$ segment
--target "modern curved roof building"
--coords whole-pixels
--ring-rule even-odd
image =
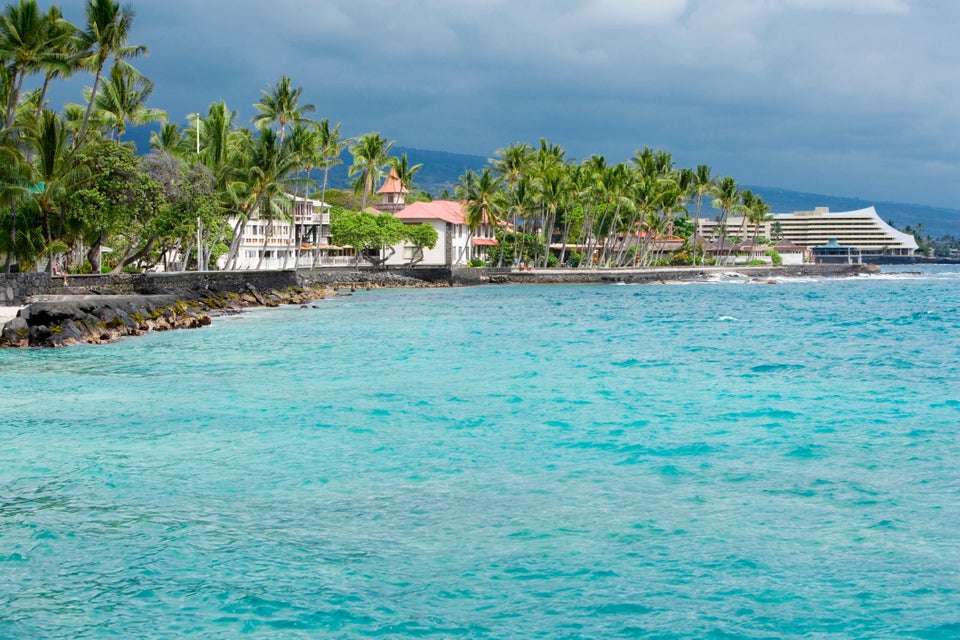
[[[828,207],[818,207],[811,211],[799,211],[792,213],[771,215],[766,222],[755,226],[748,223],[745,230],[748,237],[783,238],[803,247],[816,247],[826,245],[833,239],[840,245],[859,249],[863,255],[913,255],[918,248],[915,238],[911,235],[897,230],[880,218],[873,206],[864,209],[842,212],[831,212]],[[727,222],[727,236],[742,235],[743,217],[731,217]],[[719,222],[701,219],[701,232],[707,237],[719,236]]]

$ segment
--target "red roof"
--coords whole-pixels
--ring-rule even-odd
[[[493,246],[497,246],[498,243],[496,239],[490,238],[473,238],[471,242],[475,245]]]
[[[417,202],[409,205],[394,215],[401,220],[440,220],[454,224],[465,224],[465,218],[462,206],[459,202],[440,200],[429,202]]]
[[[401,183],[394,167],[391,167],[389,175],[382,185],[377,191],[378,194],[405,194],[410,192]]]

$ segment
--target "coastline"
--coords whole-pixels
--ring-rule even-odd
[[[52,347],[105,343],[154,331],[201,327],[211,324],[212,317],[239,312],[249,307],[274,307],[284,304],[305,306],[329,296],[348,295],[358,289],[475,286],[506,284],[659,284],[702,281],[724,276],[738,277],[750,282],[775,284],[778,278],[809,277],[848,277],[880,272],[874,265],[803,265],[792,267],[686,267],[622,270],[562,270],[466,269],[448,270],[444,277],[438,277],[437,270],[422,271],[422,280],[416,270],[309,272],[266,272],[203,274],[200,285],[197,274],[164,274],[134,286],[127,280],[117,280],[111,291],[102,278],[93,281],[100,285],[86,288],[68,286],[59,293],[31,296],[23,306],[0,306],[0,347]],[[255,283],[270,283],[270,288],[257,287]],[[283,287],[287,281],[297,283]]]

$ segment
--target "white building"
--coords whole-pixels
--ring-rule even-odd
[[[486,259],[487,249],[497,244],[492,224],[483,223],[471,234],[466,222],[461,202],[439,200],[438,201],[412,203],[393,215],[407,224],[430,224],[437,231],[438,239],[436,246],[432,249],[424,248],[421,261],[416,247],[408,243],[397,245],[395,254],[386,262],[390,266],[399,266],[416,262],[420,266],[466,266],[471,259]]]
[[[251,218],[244,227],[235,259],[231,265],[226,265],[226,256],[221,256],[219,268],[244,269],[276,269],[309,268],[316,264],[325,266],[350,264],[352,251],[335,247],[330,241],[330,205],[317,200],[286,194],[291,203],[291,207],[286,217],[281,219],[268,220],[257,217]],[[232,227],[236,228],[237,218],[233,217],[228,220]]]
[[[880,218],[873,206],[860,210],[844,212],[832,212],[826,207],[819,207],[811,211],[800,211],[789,214],[772,214],[767,221],[757,225],[745,224],[742,217],[732,217],[727,220],[727,236],[732,237],[744,234],[749,238],[783,239],[805,248],[810,248],[825,245],[832,239],[842,245],[859,249],[863,255],[913,255],[918,248],[915,238],[911,235],[897,230]],[[701,236],[707,238],[720,238],[719,222],[701,217],[698,231]]]

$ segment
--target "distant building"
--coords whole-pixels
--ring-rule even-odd
[[[439,200],[430,202],[414,202],[393,214],[407,224],[430,224],[437,231],[438,240],[434,249],[423,248],[423,256],[417,255],[417,248],[407,243],[398,246],[395,253],[387,263],[390,267],[413,263],[423,266],[464,266],[472,259],[486,259],[488,247],[497,245],[493,226],[487,223],[482,224],[471,234],[467,225],[462,204],[454,201]]]
[[[832,212],[826,207],[819,207],[811,211],[800,211],[789,214],[772,214],[766,222],[755,225],[748,223],[744,226],[744,217],[730,217],[726,223],[726,235],[732,238],[744,233],[749,238],[763,238],[774,241],[787,240],[806,249],[825,245],[833,238],[840,246],[856,248],[863,256],[878,255],[912,255],[919,249],[915,239],[912,235],[896,230],[880,218],[874,207],[844,212]],[[700,218],[698,231],[701,236],[714,239],[720,237],[720,224],[715,220]]]
[[[253,216],[244,227],[237,253],[235,269],[285,269],[312,267],[316,261],[319,265],[349,264],[352,251],[333,246],[330,240],[330,205],[317,200],[287,194],[291,207],[286,217],[269,220]],[[226,268],[226,256],[222,256],[219,268]],[[237,218],[232,217],[228,220],[232,228],[236,226]]]

